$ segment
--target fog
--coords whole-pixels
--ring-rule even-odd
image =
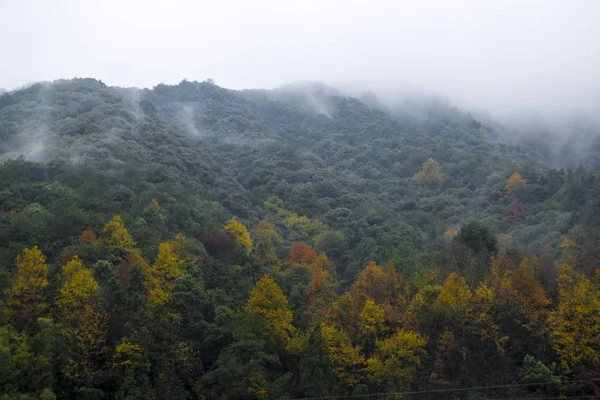
[[[320,81],[331,85],[380,90],[392,96],[406,92],[444,95],[460,106],[487,110],[498,115],[534,111],[550,113],[580,109],[594,112],[600,109],[600,4],[598,0],[483,1],[336,1],[328,0],[293,2],[264,0],[184,1],[115,1],[82,2],[75,0],[6,0],[0,2],[0,88],[11,89],[36,81],[78,77],[95,77],[110,85],[151,87],[161,82],[171,84],[184,80],[214,79],[220,86],[231,88],[271,88],[294,81]]]

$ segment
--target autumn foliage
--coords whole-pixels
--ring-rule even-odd
[[[228,258],[232,252],[235,243],[231,236],[226,233],[219,231],[211,231],[204,234],[200,239],[200,240],[210,255],[218,259],[224,260]]]
[[[516,222],[524,220],[524,219],[527,214],[527,212],[523,204],[517,199],[513,199],[510,207],[507,211],[507,218],[512,222]]]
[[[527,181],[521,177],[521,176],[518,172],[514,172],[508,179],[505,186],[506,194],[506,199],[513,199],[520,189],[525,188]]]
[[[48,279],[48,268],[45,258],[38,247],[34,246],[32,249],[24,249],[22,254],[18,256],[16,260],[17,268],[16,278],[15,282],[7,292],[7,303],[4,313],[6,319],[10,321],[17,318],[17,326],[23,324],[26,326],[32,323],[37,317],[42,315],[47,310],[47,304],[45,298],[45,291],[49,284]]]
[[[97,237],[96,233],[92,230],[88,229],[84,231],[81,234],[78,239],[79,243],[83,244],[96,245],[100,244],[102,241],[102,239]]]
[[[135,242],[127,230],[121,216],[114,216],[110,221],[106,223],[101,232],[104,242],[108,245],[125,252],[130,252],[139,253],[135,246]]]
[[[238,244],[244,248],[248,254],[252,251],[253,243],[249,233],[245,225],[233,217],[224,227],[225,231],[232,235],[237,244]]]
[[[0,326],[0,349],[12,369],[20,348],[40,351],[40,342],[60,343],[61,377],[71,387],[84,387],[106,372],[123,377],[125,392],[148,394],[151,366],[167,364],[162,373],[175,373],[194,382],[200,381],[220,393],[232,385],[233,398],[268,398],[279,389],[269,380],[269,373],[282,368],[299,373],[303,389],[309,381],[318,394],[325,384],[334,393],[354,393],[357,388],[397,393],[409,391],[423,378],[425,386],[441,390],[458,385],[466,372],[481,379],[491,379],[493,373],[479,368],[489,364],[494,371],[515,364],[514,375],[528,385],[541,375],[554,385],[600,369],[600,293],[593,269],[593,248],[579,227],[564,235],[560,255],[577,263],[577,269],[565,264],[555,268],[549,247],[541,257],[517,255],[513,238],[507,234],[492,235],[472,224],[445,233],[449,245],[439,248],[448,256],[459,239],[486,256],[476,265],[485,270],[478,279],[449,257],[439,257],[431,268],[418,276],[404,276],[391,260],[381,265],[370,259],[353,282],[338,281],[336,265],[323,251],[319,255],[305,242],[295,242],[281,269],[276,255],[285,249],[275,224],[264,218],[254,229],[256,240],[250,250],[243,243],[250,238],[245,226],[236,220],[229,223],[226,231],[211,231],[202,236],[203,246],[182,234],[158,242],[153,262],[146,261],[120,217],[113,217],[102,230],[102,239],[86,229],[73,244],[54,255],[51,269],[37,246],[25,249],[16,260],[15,280],[5,293],[4,321],[14,328],[10,341]],[[91,251],[113,257],[91,264],[76,252]],[[488,238],[500,240],[503,252],[499,256],[486,248]],[[222,282],[228,289],[205,288],[205,281]],[[132,376],[138,384],[126,386]],[[556,391],[570,393],[567,385]],[[48,279],[52,267],[58,272]],[[251,253],[240,256],[240,248]],[[204,371],[204,360],[212,366]]]
[[[431,158],[429,158],[424,164],[422,169],[419,170],[417,174],[417,180],[419,184],[424,185],[429,185],[436,184],[440,182],[444,179],[445,175],[442,171],[439,163]]]
[[[258,281],[250,293],[250,297],[245,307],[245,311],[261,315],[265,319],[268,331],[278,340],[286,340],[295,330],[291,323],[292,319],[292,313],[288,308],[288,302],[286,297],[279,286],[272,277],[266,275]]]
[[[317,258],[317,255],[313,249],[305,243],[299,242],[294,244],[287,259],[285,260],[285,264],[289,266],[293,264],[302,264],[309,265],[315,262]]]

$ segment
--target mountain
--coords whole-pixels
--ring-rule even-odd
[[[540,160],[545,148],[540,144],[537,153],[503,138],[508,137],[439,99],[413,99],[393,108],[373,101],[369,104],[322,84],[292,84],[275,90],[232,91],[221,88],[210,82],[183,82],[175,86],[159,85],[151,90],[113,88],[91,78],[38,84],[3,96],[0,100],[1,159],[12,160],[22,154],[27,161],[47,164],[26,164],[28,168],[41,169],[36,179],[78,192],[81,184],[94,185],[82,201],[90,203],[89,193],[101,208],[72,204],[73,212],[99,214],[94,221],[82,217],[60,234],[63,242],[89,226],[96,228],[110,213],[121,212],[127,220],[135,220],[153,197],[175,216],[167,230],[197,235],[221,225],[229,214],[255,223],[265,214],[264,201],[272,195],[282,199],[286,208],[300,215],[318,218],[344,233],[345,243],[339,262],[351,277],[368,259],[386,260],[394,257],[394,249],[400,243],[424,251],[448,229],[456,229],[471,218],[483,220],[497,233],[507,233],[530,251],[542,251],[546,244],[557,245],[561,235],[574,225],[589,223],[586,202],[595,196],[571,199],[567,185],[584,185],[589,173],[549,169]],[[504,182],[517,170],[529,180],[527,198],[528,218],[521,224],[511,224],[504,214],[509,205],[504,197]],[[445,179],[436,186],[419,185],[414,176],[429,157],[440,163]],[[50,206],[35,198],[12,193],[9,182],[2,204],[4,212],[36,203],[44,207]],[[94,176],[84,181],[72,174],[83,170]]]
[[[270,90],[227,90],[209,80],[143,89],[111,87],[96,79],[75,79],[36,84],[0,95],[0,268],[5,327],[0,329],[0,354],[18,364],[17,342],[31,359],[51,358],[46,380],[29,387],[16,363],[4,389],[39,397],[47,390],[64,398],[281,398],[392,392],[524,382],[524,373],[538,373],[554,383],[557,373],[565,382],[598,370],[597,358],[574,362],[560,340],[568,300],[561,276],[592,297],[598,276],[600,130],[592,117],[577,114],[558,122],[535,118],[501,123],[488,113],[463,111],[436,97],[378,98],[375,93],[353,94],[319,83],[301,82]],[[400,366],[389,366],[399,348],[412,353]],[[485,360],[505,376],[475,367]],[[564,394],[577,389],[553,386],[544,390]],[[89,314],[80,315],[73,304],[82,304]],[[588,334],[573,327],[569,337]]]

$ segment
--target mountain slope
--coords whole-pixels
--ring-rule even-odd
[[[464,391],[474,398],[598,397],[600,365],[600,181],[595,171],[551,169],[543,158],[556,143],[514,144],[510,130],[488,118],[484,123],[440,100],[416,99],[397,107],[368,96],[359,99],[320,84],[293,85],[270,91],[230,91],[207,80],[141,90],[110,87],[90,78],[39,84],[0,96],[0,399],[278,399],[426,393],[450,400]]]
[[[90,78],[35,85],[0,97],[0,158],[9,159],[23,153],[29,161],[48,161],[30,168],[42,168],[43,174],[26,178],[49,187],[51,182],[87,193],[75,212],[106,212],[100,217],[80,217],[81,222],[59,233],[64,241],[88,225],[96,228],[112,209],[125,212],[127,221],[138,218],[153,197],[172,215],[167,231],[180,231],[197,236],[221,224],[228,214],[256,223],[265,212],[264,201],[272,195],[283,199],[286,208],[300,215],[319,218],[345,235],[337,263],[350,275],[369,259],[383,260],[403,258],[399,247],[422,251],[435,245],[447,229],[458,228],[472,217],[486,221],[496,233],[506,233],[531,251],[542,251],[546,244],[556,245],[569,228],[578,223],[594,222],[581,218],[587,208],[575,209],[598,201],[592,187],[572,201],[568,197],[596,179],[585,172],[570,174],[530,164],[537,159],[521,147],[502,143],[500,133],[442,101],[413,101],[393,110],[372,99],[369,104],[320,84],[293,85],[270,91],[230,91],[208,82],[183,82],[175,86],[159,85],[150,90],[112,88]],[[515,171],[520,171],[529,183],[524,199],[529,214],[523,223],[510,223],[505,215],[510,204],[504,197],[504,182]],[[18,193],[11,181],[2,192],[2,210],[6,212],[38,203],[54,212],[56,205],[44,203],[43,196]],[[437,185],[420,185],[414,177],[429,157],[438,162],[446,178]],[[82,170],[91,175],[86,180],[74,175]]]

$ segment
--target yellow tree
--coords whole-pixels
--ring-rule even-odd
[[[445,176],[441,169],[439,163],[431,158],[429,158],[424,164],[422,169],[419,170],[417,174],[417,180],[419,184],[424,185],[436,184],[442,181]]]
[[[386,300],[389,292],[388,288],[389,284],[386,274],[372,259],[360,274],[353,286],[353,290],[355,298],[358,302],[357,307],[357,312],[360,312],[364,306],[365,300],[370,299],[379,304],[383,304]]]
[[[326,304],[330,304],[335,299],[333,280],[328,270],[322,267],[319,263],[316,262],[310,265],[311,273],[311,277],[309,289],[309,294],[311,303],[318,299],[322,299]]]
[[[230,233],[239,245],[241,245],[246,251],[249,255],[251,252],[253,247],[253,243],[249,233],[245,225],[237,220],[234,216],[229,223],[224,226],[224,230]]]
[[[7,320],[17,320],[17,327],[22,328],[37,320],[37,318],[45,312],[47,305],[44,298],[45,290],[48,285],[48,267],[45,262],[45,258],[37,246],[35,246],[31,249],[24,249],[23,254],[17,257],[16,261],[17,265],[17,276],[14,284],[7,292],[7,304],[4,312]]]
[[[98,282],[94,279],[92,271],[84,266],[79,258],[76,256],[64,266],[62,272],[64,283],[61,288],[56,303],[58,314],[61,320],[62,331],[69,345],[69,362],[66,369],[67,375],[72,379],[78,382],[85,381],[95,370],[94,361],[103,353],[107,330],[107,317],[103,310],[102,297]]]
[[[280,261],[277,255],[277,247],[282,243],[282,239],[271,222],[270,223],[266,217],[255,227],[255,231],[257,239],[254,253],[254,261],[257,265],[266,266],[279,266]]]
[[[248,301],[245,307],[246,312],[259,314],[264,318],[269,332],[275,339],[282,341],[286,341],[295,330],[292,324],[292,313],[288,308],[288,302],[286,297],[279,286],[272,277],[266,275],[258,281],[252,290]]]
[[[383,329],[384,325],[384,313],[382,309],[376,304],[371,300],[367,300],[363,309],[360,314],[359,325],[359,330],[362,335],[366,337],[374,337],[381,333]]]
[[[162,211],[160,207],[159,203],[157,199],[152,199],[151,202],[151,207],[155,214],[159,219],[164,220],[166,217],[164,213]]]
[[[335,327],[322,323],[321,328],[322,335],[327,345],[329,358],[337,379],[343,386],[350,388],[361,382],[362,372],[365,362],[364,358],[360,355],[360,351],[359,347],[353,347],[349,338],[344,331],[336,329]]]
[[[528,314],[532,314],[539,311],[543,307],[548,305],[551,302],[546,298],[544,290],[538,279],[536,278],[534,269],[528,258],[525,258],[511,277],[512,286],[517,292],[524,312]]]
[[[454,272],[452,272],[446,280],[436,301],[437,304],[454,313],[464,314],[466,315],[470,314],[470,302],[472,295],[470,288],[464,277],[461,276]]]
[[[164,242],[159,245],[158,253],[154,264],[149,269],[149,299],[153,302],[168,302],[171,300],[172,290],[175,280],[183,275],[182,265],[184,261],[177,255],[178,243],[176,240],[175,242]]]
[[[426,355],[425,347],[427,343],[427,339],[418,333],[409,331],[399,330],[390,337],[386,339],[377,341],[375,354],[367,360],[367,367],[368,377],[370,381],[387,390],[399,390],[406,389],[414,379],[417,371]]]
[[[506,199],[513,199],[518,191],[526,186],[526,180],[522,178],[518,172],[514,172],[508,179],[505,186],[506,194]]]
[[[315,259],[315,264],[329,273],[333,275],[335,275],[336,271],[335,265],[334,264],[327,256],[325,252],[321,251],[316,260]]]
[[[478,329],[481,340],[492,340],[499,351],[503,351],[503,345],[507,338],[499,338],[499,327],[495,320],[494,311],[496,301],[496,294],[493,288],[482,282],[475,292],[472,299],[473,307],[473,324]]]
[[[359,316],[359,331],[361,338],[364,353],[368,356],[373,353],[376,338],[382,335],[384,328],[384,323],[385,321],[383,309],[371,300],[367,300],[363,309]]]
[[[139,250],[135,248],[135,242],[127,230],[121,217],[117,215],[112,218],[111,220],[106,223],[101,231],[104,243],[110,246],[117,248],[126,252],[132,252],[139,253]]]
[[[563,264],[558,278],[559,292],[559,300],[558,307],[553,311],[549,313],[548,323],[554,348],[560,359],[562,368],[568,373],[572,372],[581,366],[585,366],[589,370],[598,370],[600,366],[600,290],[592,284],[588,278],[581,274],[574,272],[570,266]]]
[[[127,283],[129,269],[136,264],[144,269],[148,268],[142,256],[141,251],[137,248],[133,239],[127,230],[121,217],[117,215],[107,222],[101,231],[102,239],[103,243],[113,248],[118,253],[110,255],[114,261],[120,261],[115,272],[118,279],[123,283]]]
[[[412,329],[426,331],[431,325],[432,310],[441,291],[441,285],[423,285],[410,301],[408,305],[405,319],[406,321],[406,326]]]

